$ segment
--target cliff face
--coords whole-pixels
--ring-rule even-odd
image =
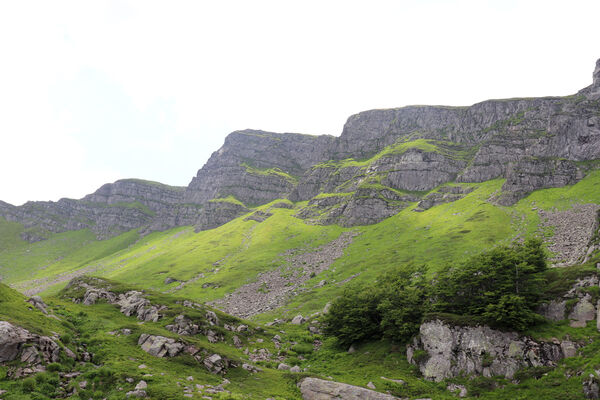
[[[57,202],[33,202],[17,207],[0,202],[0,216],[23,223],[27,229],[25,235],[28,240],[42,239],[45,232],[90,228],[103,238],[132,228],[144,227],[143,232],[183,225],[196,225],[199,230],[214,227],[246,212],[247,208],[281,198],[310,202],[297,215],[318,224],[338,223],[347,226],[379,222],[421,198],[420,209],[462,197],[462,193],[424,195],[429,191],[449,182],[468,183],[506,177],[503,191],[493,200],[502,205],[511,205],[533,190],[575,183],[585,175],[585,161],[600,159],[600,59],[593,73],[593,84],[572,96],[485,101],[468,107],[414,106],[395,109],[364,111],[349,118],[340,137],[307,135],[288,133],[280,134],[254,130],[237,131],[230,134],[221,148],[212,155],[185,189],[137,180],[124,180],[106,185],[80,200],[63,199]]]

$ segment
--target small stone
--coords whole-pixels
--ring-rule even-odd
[[[297,373],[301,372],[301,368],[300,367],[296,365],[296,366],[291,367],[289,370],[290,372]]]
[[[356,352],[356,350],[354,346],[355,345],[351,345],[348,350],[347,352],[348,354],[352,354]]]
[[[369,388],[374,390],[375,388],[376,390],[376,386],[372,383],[374,382],[369,381],[371,382],[368,382],[366,386]]]
[[[305,320],[303,316],[302,315],[298,315],[294,317],[291,322],[292,324],[299,325],[305,322]]]
[[[146,389],[148,385],[147,384],[144,380],[140,380],[138,384],[136,385],[135,390],[144,390]]]
[[[277,368],[279,370],[290,370],[290,366],[284,363],[280,363]]]
[[[186,379],[191,382],[191,381],[195,381],[194,380],[193,376],[188,376]]]
[[[142,364],[137,367],[140,369],[145,369],[148,367],[144,364]]]
[[[87,386],[87,381],[85,380],[80,382],[79,382],[78,386],[82,389],[85,389]]]

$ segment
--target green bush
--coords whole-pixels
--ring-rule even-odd
[[[417,333],[425,315],[452,315],[461,320],[489,325],[498,328],[512,329],[521,331],[542,320],[534,311],[544,298],[547,264],[541,240],[533,239],[524,243],[498,247],[473,257],[461,264],[448,266],[441,271],[432,282],[426,282],[426,267],[405,266],[389,272],[379,277],[375,284],[355,286],[345,289],[341,296],[333,301],[329,313],[323,317],[325,335],[335,337],[341,346],[348,346],[356,342],[384,337],[403,344]]]
[[[345,289],[341,296],[332,302],[329,312],[325,316],[323,320],[325,324],[324,333],[326,335],[335,337],[341,346],[348,346],[355,342],[359,342],[368,339],[376,339],[381,337],[381,315],[377,308],[379,303],[380,295],[380,291],[373,286],[360,285]]]
[[[60,363],[51,363],[47,365],[46,369],[50,372],[60,372],[62,369],[62,367]]]
[[[312,344],[304,343],[299,343],[295,345],[291,347],[291,349],[298,354],[309,354],[313,352],[313,346]]]
[[[24,392],[28,392],[30,393],[36,390],[36,383],[34,379],[30,377],[25,379],[22,382],[22,387]]]

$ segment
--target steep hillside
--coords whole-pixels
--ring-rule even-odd
[[[94,399],[153,398],[273,399],[398,398],[580,399],[600,397],[600,278],[600,59],[591,85],[573,96],[485,101],[469,107],[416,106],[362,112],[349,118],[340,137],[246,130],[233,132],[185,188],[129,178],[105,185],[83,199],[27,203],[21,206],[0,203],[0,399],[90,398]],[[490,271],[478,264],[493,249],[507,253],[507,261],[492,253],[492,268],[506,268],[495,276],[515,280],[517,285],[482,290],[480,301],[500,292],[503,304],[468,312],[440,306],[439,282],[465,277],[448,296],[468,297],[464,288],[472,278],[485,288],[502,279],[482,279]],[[333,318],[366,331],[375,326],[372,337],[343,341],[329,330]],[[539,271],[509,251],[538,236]],[[529,313],[520,325],[493,325],[490,315],[513,318],[525,308]],[[536,290],[530,301],[518,290],[524,274],[532,274]],[[382,313],[389,311],[405,334],[390,334]],[[345,316],[338,305],[348,297],[354,302]],[[478,271],[454,276],[454,271],[473,266]],[[406,284],[415,277],[427,288]],[[412,318],[409,328],[401,324],[408,315]]]
[[[507,179],[495,201],[509,206],[536,189],[569,185],[581,179],[586,173],[580,164],[600,158],[600,82],[597,62],[592,85],[572,96],[522,99],[491,100],[466,107],[413,106],[396,109],[365,111],[349,118],[339,138],[248,130],[231,133],[186,188],[176,188],[152,182],[125,180],[106,185],[80,200],[61,199],[57,202],[31,202],[19,207],[0,202],[0,216],[25,225],[22,238],[29,241],[45,239],[49,233],[89,228],[101,239],[142,226],[144,233],[178,226],[195,225],[197,230],[216,227],[242,214],[246,209],[281,198],[297,201],[311,200],[310,207],[298,216],[315,220],[316,213],[323,214],[318,223],[352,226],[375,223],[394,214],[427,191],[447,182],[482,182],[503,177]],[[316,196],[336,193],[324,200]],[[235,202],[215,201],[234,197]]]

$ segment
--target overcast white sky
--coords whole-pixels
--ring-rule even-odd
[[[0,134],[2,150],[0,158],[0,199],[17,205],[29,200],[56,200],[62,197],[79,198],[107,182],[133,177],[186,186],[210,155],[222,145],[225,135],[236,129],[252,128],[283,132],[339,135],[347,116],[363,110],[417,104],[467,105],[490,98],[571,94],[590,84],[595,61],[600,55],[600,1],[482,1],[281,1],[4,1],[0,0]]]

